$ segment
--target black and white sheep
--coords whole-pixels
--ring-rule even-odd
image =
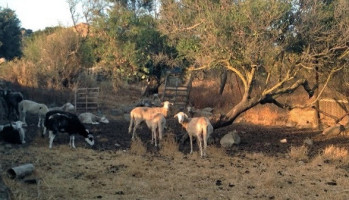
[[[24,144],[25,142],[25,131],[22,126],[24,124],[20,121],[15,121],[17,122],[11,122],[10,124],[0,125],[0,138],[6,142],[17,144]]]
[[[85,129],[84,125],[83,125],[75,114],[63,111],[50,111],[46,113],[44,124],[44,130],[43,135],[45,134],[47,129],[49,130],[49,148],[52,148],[52,144],[55,137],[57,133],[61,133],[66,132],[70,135],[70,139],[69,144],[72,148],[76,148],[74,140],[75,140],[75,134],[78,134],[84,137],[86,142],[92,146],[94,145],[94,139],[93,135],[89,133],[87,129]]]

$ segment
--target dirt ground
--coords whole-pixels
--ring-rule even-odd
[[[260,126],[248,124],[234,124],[230,126],[214,130],[213,139],[208,148],[208,157],[203,159],[199,157],[198,148],[194,144],[194,154],[189,154],[189,141],[179,142],[179,138],[185,133],[172,116],[167,119],[167,134],[160,148],[153,147],[150,142],[150,131],[144,126],[137,132],[140,139],[131,143],[131,135],[127,134],[129,122],[121,115],[113,113],[113,109],[136,100],[138,92],[119,91],[116,97],[105,98],[102,112],[109,118],[110,124],[85,125],[95,136],[96,141],[94,146],[90,147],[80,136],[76,137],[76,149],[72,149],[68,146],[69,138],[66,134],[60,134],[55,138],[52,149],[48,149],[48,137],[41,137],[42,130],[36,127],[37,118],[33,115],[29,120],[26,135],[26,145],[16,145],[0,142],[0,173],[5,183],[11,189],[11,197],[16,200],[37,199],[172,199],[330,199],[349,199],[349,183],[348,179],[349,161],[347,153],[349,141],[347,136],[322,136],[320,131],[282,127]],[[32,163],[35,167],[34,173],[22,179],[10,179],[6,170],[27,163]],[[242,143],[227,149],[220,147],[219,140],[222,136],[233,129],[238,130]],[[335,147],[331,155],[324,154],[329,147]],[[304,144],[305,139],[312,139],[313,145]],[[281,139],[286,139],[287,143],[281,143]]]

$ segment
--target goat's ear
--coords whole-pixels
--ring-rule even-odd
[[[174,114],[174,118],[178,117],[178,112],[175,116]]]

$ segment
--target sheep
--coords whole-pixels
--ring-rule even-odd
[[[70,135],[70,139],[69,144],[72,148],[76,148],[75,145],[75,134],[78,134],[84,137],[86,142],[93,147],[94,143],[94,138],[79,120],[77,115],[68,112],[62,111],[50,111],[46,113],[44,124],[44,128],[43,135],[45,135],[46,131],[49,130],[49,146],[50,150],[52,148],[52,144],[55,137],[58,132],[66,132]]]
[[[37,126],[40,127],[44,126],[43,125],[43,119],[45,115],[49,110],[47,106],[44,104],[39,103],[29,100],[24,100],[19,103],[18,107],[20,114],[20,120],[24,123],[25,127],[27,124],[25,119],[26,117],[26,113],[37,114],[39,119]]]
[[[69,102],[66,103],[60,107],[53,107],[49,108],[50,111],[54,110],[67,111],[65,112],[73,111],[75,108],[75,106]]]
[[[89,112],[84,112],[86,113],[81,113],[78,117],[81,122],[87,124],[99,124],[99,122],[104,123],[109,123],[109,120],[104,116],[100,117]]]
[[[190,140],[190,145],[191,149],[190,154],[194,153],[193,152],[192,137],[195,136],[197,137],[201,157],[205,157],[206,155],[207,141],[209,137],[212,133],[213,131],[213,127],[210,122],[208,118],[204,117],[200,117],[190,118],[184,113],[182,112],[178,112],[174,117],[174,118],[178,117],[178,122],[185,128],[189,136]],[[204,143],[204,148],[202,148],[202,139]]]
[[[152,108],[146,107],[137,107],[130,111],[130,123],[128,131],[130,135],[131,132],[133,128],[132,139],[133,141],[134,139],[136,130],[143,121],[145,121],[153,119],[156,114],[159,113],[163,114],[165,118],[166,117],[167,117],[169,110],[169,106],[174,104],[168,101],[164,101],[166,102],[163,102],[163,107],[150,107]]]
[[[166,124],[166,120],[163,114],[159,113],[157,113],[152,119],[148,120],[145,121],[147,125],[148,128],[151,129],[152,133],[152,145],[154,142],[155,139],[155,145],[157,148],[157,136],[159,141],[163,139],[162,138]]]
[[[22,93],[18,92],[15,92],[7,90],[1,90],[0,92],[0,96],[2,97],[6,104],[8,113],[7,114],[7,118],[10,119],[11,113],[14,113],[16,119],[18,119],[19,114],[18,107],[19,101],[20,103],[23,99],[23,97]]]
[[[22,126],[24,122],[18,121],[8,124],[4,125],[0,125],[0,135],[3,139],[5,141],[11,143],[22,144],[26,143],[25,140],[25,132]]]

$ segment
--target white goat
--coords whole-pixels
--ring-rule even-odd
[[[109,120],[104,116],[100,117],[94,114],[89,112],[84,112],[86,113],[81,113],[78,117],[81,122],[87,124],[99,124],[99,122],[104,123],[109,123]]]
[[[49,108],[50,111],[54,110],[67,111],[65,112],[73,111],[75,108],[75,106],[69,102],[68,102],[63,105],[59,107],[53,107]]]
[[[149,121],[153,119],[156,114],[160,113],[165,117],[167,117],[169,110],[169,106],[174,104],[168,101],[164,101],[166,102],[163,102],[163,107],[137,107],[133,109],[130,113],[130,123],[128,132],[131,133],[133,127],[132,139],[134,139],[136,130],[143,121]]]
[[[148,127],[152,132],[152,145],[155,139],[155,146],[157,146],[157,137],[159,141],[163,139],[162,138],[166,124],[166,120],[163,114],[159,113],[157,113],[152,119],[148,120],[146,120],[146,123]]]
[[[208,118],[204,117],[200,117],[190,118],[184,113],[183,112],[179,112],[173,117],[177,118],[176,117],[178,118],[178,122],[185,128],[189,136],[190,140],[191,152],[190,150],[191,155],[193,152],[192,137],[195,136],[197,137],[201,157],[207,156],[206,155],[207,141],[210,135],[213,131],[213,127],[210,122]],[[204,144],[204,149],[202,146],[202,139]]]
[[[18,108],[20,115],[20,119],[25,127],[27,124],[25,119],[26,117],[26,113],[37,114],[38,114],[39,121],[37,126],[39,127],[43,126],[44,118],[46,114],[49,110],[47,106],[44,104],[39,103],[29,100],[23,100],[19,103]]]

